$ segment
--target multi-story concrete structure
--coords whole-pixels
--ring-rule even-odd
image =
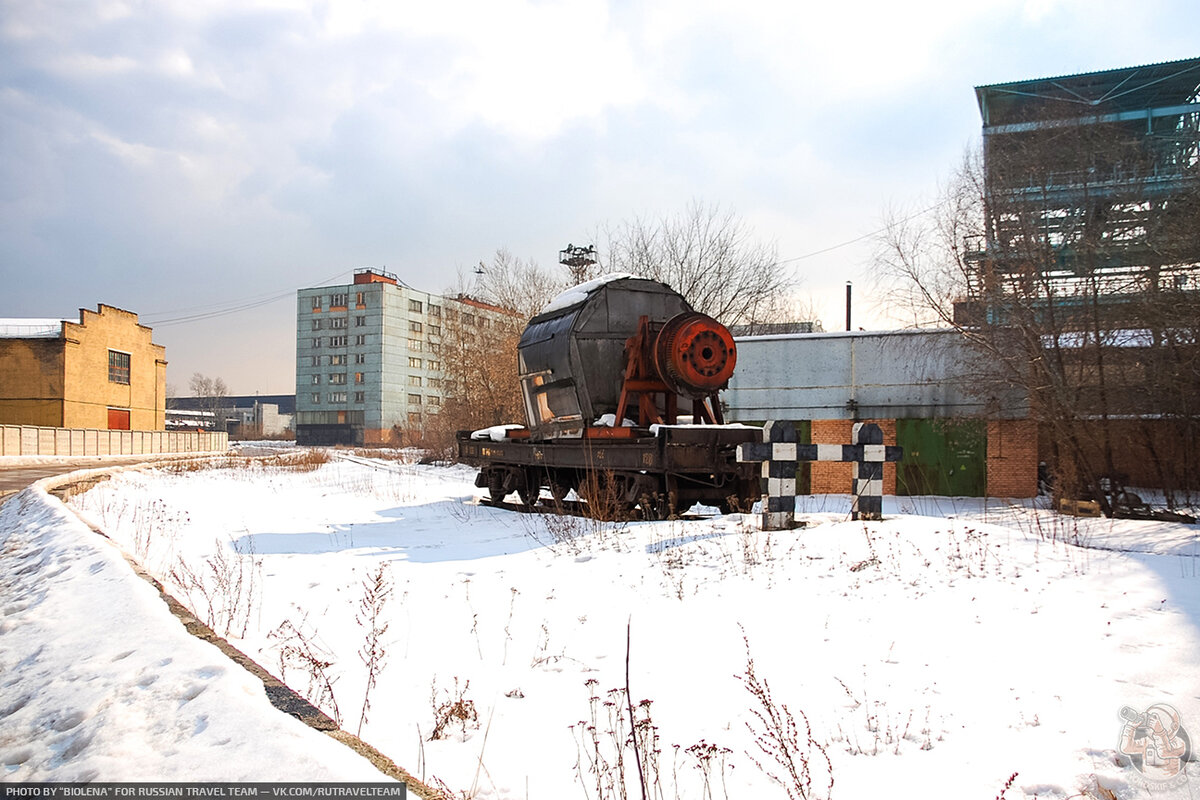
[[[0,319],[0,422],[19,425],[89,429],[134,430],[164,430],[166,372],[165,348],[152,342],[152,329],[139,324],[137,314],[101,304],[96,311],[81,309],[79,321],[51,319]]]
[[[443,406],[443,364],[442,341],[445,326],[461,320],[470,326],[484,327],[502,311],[466,298],[447,298],[403,286],[395,276],[377,269],[357,270],[353,283],[298,290],[297,322],[296,435],[299,444],[396,444],[400,433],[418,435]]]

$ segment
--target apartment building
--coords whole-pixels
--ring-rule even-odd
[[[473,325],[485,324],[501,313],[499,309],[465,298],[447,298],[408,287],[390,273],[370,268],[355,271],[353,283],[297,290],[296,436],[298,444],[341,444],[362,445],[397,444],[398,434],[419,435],[441,408],[444,399],[442,345],[444,326],[458,320],[458,315]]]

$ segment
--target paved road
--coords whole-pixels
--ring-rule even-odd
[[[95,458],[58,461],[52,464],[8,466],[4,464],[4,459],[0,458],[0,498],[19,491],[37,480],[78,470],[137,463],[150,460],[161,459],[162,455],[144,456],[125,456],[113,458]]]

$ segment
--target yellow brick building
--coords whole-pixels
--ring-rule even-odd
[[[165,348],[152,342],[152,329],[139,324],[137,314],[102,304],[94,311],[81,308],[79,321],[44,319],[0,319],[0,423],[69,428],[160,430],[165,428],[166,365]]]

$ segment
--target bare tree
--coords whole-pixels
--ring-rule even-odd
[[[1027,393],[1063,494],[1095,497],[1109,514],[1111,496],[1105,490],[1134,449],[1150,465],[1171,506],[1196,488],[1195,468],[1200,467],[1200,319],[1194,286],[1200,254],[1200,183],[1196,179],[1195,144],[1190,145],[1191,165],[1169,162],[1174,156],[1127,124],[1102,124],[1098,118],[1045,121],[1037,107],[1014,134],[990,138],[986,150],[969,154],[945,188],[935,214],[917,219],[893,214],[881,239],[876,265],[893,283],[892,299],[914,320],[956,326],[995,368],[976,383],[979,390],[991,393],[998,382]],[[1183,178],[1164,193],[1162,176],[1172,171]]]
[[[624,272],[664,282],[683,295],[695,309],[714,317],[727,325],[747,324],[767,318],[780,297],[788,294],[794,288],[795,280],[779,266],[776,247],[758,240],[749,226],[735,214],[718,206],[693,202],[682,213],[654,220],[636,219],[607,230],[600,262],[604,271]]]
[[[197,372],[193,374],[189,382],[189,386],[192,396],[199,399],[199,410],[208,412],[213,415],[215,429],[221,431],[226,429],[225,411],[226,407],[227,387],[221,377],[212,378]]]

